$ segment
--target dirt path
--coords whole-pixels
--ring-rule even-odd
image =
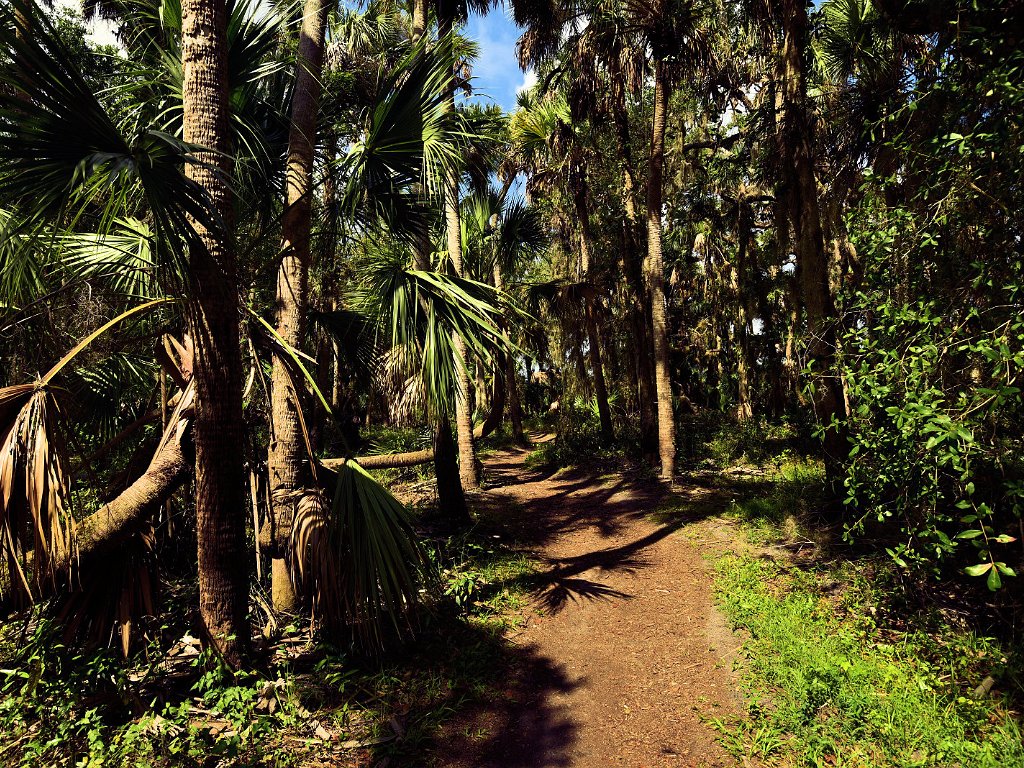
[[[601,768],[624,765],[633,768],[723,766],[736,764],[716,743],[713,730],[700,719],[735,713],[741,705],[729,672],[738,644],[713,606],[710,575],[696,545],[679,531],[692,517],[655,522],[651,516],[665,498],[659,487],[620,476],[575,470],[553,474],[526,469],[522,450],[498,453],[486,461],[489,490],[484,499],[501,511],[510,533],[536,552],[544,566],[526,625],[511,638],[519,654],[503,699],[461,721],[440,747],[437,763],[446,768]]]

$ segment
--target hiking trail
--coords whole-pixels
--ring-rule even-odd
[[[477,501],[498,506],[505,529],[540,561],[540,573],[522,626],[508,635],[524,661],[511,671],[500,699],[464,714],[436,745],[433,764],[445,768],[601,768],[605,766],[707,768],[737,764],[715,740],[715,730],[705,719],[738,714],[743,705],[730,671],[740,644],[714,606],[710,568],[701,555],[701,541],[683,527],[701,516],[665,513],[668,492],[653,481],[589,469],[552,470],[527,468],[525,449],[502,450],[486,459],[488,488]],[[673,491],[696,509],[721,510],[723,501],[713,492],[697,487]]]

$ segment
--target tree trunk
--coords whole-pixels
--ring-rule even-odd
[[[288,345],[300,350],[305,342],[310,258],[311,193],[327,6],[323,0],[305,0],[296,63],[286,174],[286,203],[282,221],[282,252],[277,281],[277,332]],[[272,538],[270,553],[275,560],[284,558],[290,538],[292,523],[292,504],[286,499],[304,487],[308,465],[300,412],[301,400],[280,356],[274,355],[271,395],[271,436],[268,454],[268,467],[272,506]],[[274,564],[272,592],[275,610],[290,612],[297,608],[297,599],[288,579],[288,572],[283,562]]]
[[[740,193],[737,200],[737,215],[738,247],[736,260],[730,267],[730,281],[735,303],[735,333],[737,344],[737,403],[736,416],[739,421],[744,421],[753,417],[753,408],[750,391],[750,372],[752,368],[749,334],[749,303],[746,292],[747,259],[752,223],[752,212],[745,195]]]
[[[809,24],[805,6],[797,0],[787,0],[782,9],[784,32],[782,64],[783,110],[779,149],[784,168],[790,169],[792,177],[782,179],[780,195],[787,203],[794,231],[800,285],[806,320],[806,346],[813,389],[812,403],[817,420],[826,426],[823,444],[827,473],[831,482],[836,483],[848,453],[848,442],[842,422],[846,416],[841,384],[836,367],[836,321],[834,304],[829,284],[828,263],[822,230],[815,167],[811,108],[807,100],[804,56]]]
[[[386,469],[410,467],[428,463],[434,460],[435,452],[433,448],[401,453],[373,455],[354,458],[365,469]],[[336,469],[342,467],[348,459],[343,457],[334,459],[324,459],[320,463],[329,469]]]
[[[414,44],[418,43],[426,33],[428,25],[428,4],[427,0],[413,0],[412,9],[412,27],[411,42]]]
[[[459,458],[459,470],[463,490],[473,490],[479,488],[479,476],[477,471],[470,398],[470,385],[468,371],[459,366],[457,374],[456,411],[456,428]],[[462,257],[461,226],[459,204],[459,175],[456,170],[447,171],[444,187],[444,206],[448,254],[455,274],[461,278],[464,274]],[[449,46],[453,28],[453,19],[449,16],[439,20],[439,35],[445,46]],[[446,111],[455,112],[455,90],[457,86],[453,61],[448,88]],[[465,343],[457,334],[454,339],[456,352],[467,364]]]
[[[639,224],[637,198],[637,185],[633,170],[633,159],[629,141],[629,126],[625,106],[620,97],[613,102],[613,116],[617,149],[622,167],[622,192],[625,217],[623,224],[623,262],[625,281],[631,300],[630,320],[634,336],[633,348],[640,416],[640,446],[644,456],[652,460],[658,452],[657,411],[657,399],[653,361],[650,308],[639,251]]]
[[[453,531],[469,527],[472,523],[465,497],[461,478],[456,463],[456,445],[452,435],[451,425],[447,415],[442,415],[439,419],[434,436],[434,456],[438,495],[438,505],[445,521]]]
[[[507,389],[507,369],[506,352],[499,350],[494,353],[493,361],[494,365],[492,380],[492,388],[488,415],[475,434],[476,437],[483,438],[499,429],[503,420],[505,410]],[[500,262],[496,258],[493,269],[493,280],[496,291],[500,296],[504,289]],[[507,330],[503,318],[498,318],[498,329],[503,333]],[[502,194],[498,199],[504,199]]]
[[[232,242],[234,212],[230,184],[233,169],[228,94],[227,8],[224,0],[186,0],[182,1],[183,140],[210,150],[197,153],[200,162],[187,164],[186,172],[209,196],[221,223],[213,231],[194,221],[198,241],[190,247],[190,327],[195,346],[196,411],[194,433],[196,452],[196,501],[200,614],[206,639],[233,667],[241,664],[251,642],[248,620],[248,558],[246,552],[246,516],[243,440],[244,436],[237,271]]]
[[[513,440],[520,445],[527,445],[528,441],[523,428],[523,415],[514,355],[506,355],[505,364],[505,378],[508,404],[509,418]]]
[[[673,482],[675,463],[675,431],[669,362],[669,350],[662,246],[661,237],[662,191],[665,133],[669,94],[663,65],[659,62],[656,66],[655,89],[648,189],[648,253],[645,265],[646,276],[651,299],[652,329],[654,352],[658,423],[659,449],[661,464],[661,478],[668,483]]]
[[[435,416],[432,457],[434,464],[438,496],[438,512],[452,530],[470,526],[472,521],[466,503],[457,461],[457,454],[452,436],[450,420],[446,413]],[[432,246],[429,230],[425,227],[418,232],[414,243],[413,254],[414,266],[421,271],[431,270],[430,257]],[[423,0],[416,0],[418,4],[422,4]]]
[[[585,299],[584,308],[584,318],[590,352],[590,357],[602,436],[607,441],[613,440],[614,436],[606,385],[601,347],[594,310],[594,297],[588,294]],[[582,177],[584,172],[579,170],[580,178],[574,184],[574,203],[579,224],[580,240],[580,265],[581,279],[586,282],[590,279],[591,265],[591,238],[585,181]]]

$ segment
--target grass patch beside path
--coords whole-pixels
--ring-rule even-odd
[[[935,611],[923,617],[894,613],[900,587],[890,564],[879,561],[795,557],[785,546],[763,549],[762,544],[803,541],[820,552],[810,539],[797,531],[792,513],[814,498],[812,470],[787,469],[733,505],[731,512],[749,541],[716,558],[716,595],[731,625],[745,631],[744,655],[738,671],[748,701],[748,717],[738,722],[712,721],[721,730],[721,742],[738,758],[751,758],[772,766],[847,766],[861,768],[908,768],[912,766],[958,766],[962,768],[1014,768],[1024,766],[1024,750],[1019,715],[998,688],[1013,689],[1016,659],[997,642],[946,622]],[[995,693],[975,699],[974,690],[989,674],[997,678]]]

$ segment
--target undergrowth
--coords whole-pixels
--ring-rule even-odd
[[[732,626],[745,631],[744,657],[738,668],[747,703],[747,718],[714,721],[724,746],[739,759],[755,759],[772,766],[856,766],[860,768],[908,768],[912,766],[955,766],[977,768],[1024,766],[1024,746],[1015,702],[1020,700],[1020,655],[1012,641],[997,641],[935,610],[909,610],[900,576],[889,559],[880,557],[842,558],[829,547],[829,536],[808,528],[807,522],[822,506],[820,468],[798,462],[783,462],[771,479],[740,488],[729,515],[738,522],[746,540],[716,559],[716,594]],[[992,692],[974,692],[989,676],[996,681]]]
[[[441,589],[413,639],[382,658],[370,659],[320,643],[302,627],[289,627],[264,650],[264,660],[252,671],[231,673],[200,648],[195,638],[168,635],[126,662],[110,649],[85,652],[63,645],[57,628],[43,621],[25,635],[17,625],[7,624],[0,639],[0,766],[45,766],[170,768],[179,766],[276,768],[332,765],[421,755],[427,743],[438,736],[445,724],[475,702],[491,698],[517,663],[504,631],[518,624],[533,561],[490,530],[485,512],[480,526],[461,536],[429,544],[432,560],[441,576]]]

